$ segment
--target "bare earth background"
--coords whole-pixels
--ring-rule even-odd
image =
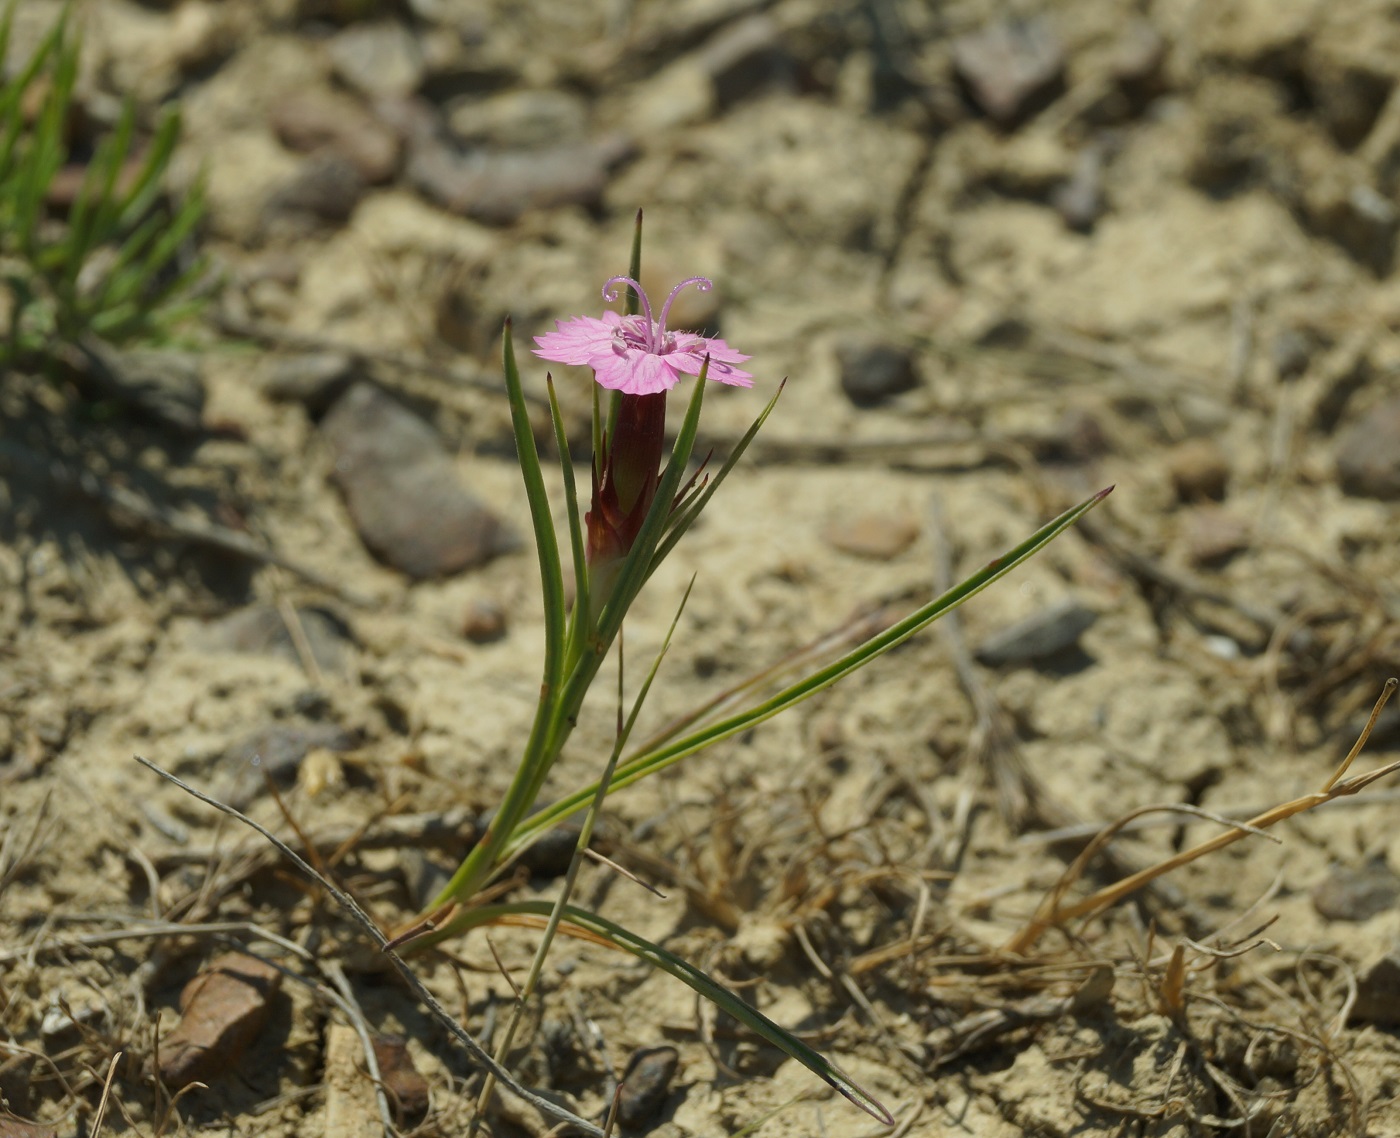
[[[1319,787],[1354,740],[1385,677],[1400,671],[1400,438],[1396,191],[1400,175],[1400,5],[1390,0],[1065,0],[1043,4],[882,0],[190,0],[173,4],[87,3],[78,156],[125,96],[183,108],[177,182],[204,177],[211,208],[202,241],[225,283],[187,357],[149,361],[148,412],[91,403],[64,385],[12,373],[0,388],[8,459],[0,523],[0,1095],[39,1131],[0,1118],[0,1135],[86,1134],[113,1055],[121,1053],[103,1126],[115,1132],[360,1136],[380,1129],[361,1055],[321,992],[338,966],[372,1028],[401,1035],[431,1097],[403,1126],[459,1135],[478,1082],[471,1066],[317,893],[237,829],[132,761],[137,752],[293,835],[249,760],[258,753],[282,781],[286,808],[386,927],[432,896],[509,775],[537,694],[542,615],[497,360],[504,316],[524,339],[567,315],[599,312],[601,282],[624,269],[634,210],[645,207],[648,287],[703,272],[716,292],[687,295],[682,319],[754,355],[755,390],[711,392],[704,431],[720,454],[789,376],[762,440],[646,594],[626,632],[633,691],[692,573],[697,581],[642,733],[865,614],[876,627],[996,556],[1073,502],[1117,484],[1088,525],[958,612],[962,648],[937,628],[801,709],[614,798],[601,846],[668,894],[663,902],[597,864],[584,870],[583,900],[705,967],[829,1054],[888,1104],[908,1135],[1400,1135],[1400,843],[1395,786],[1385,783],[1198,862],[1101,918],[1046,935],[1022,961],[997,957],[1079,848],[1043,832],[1173,801],[1240,818]],[[511,1067],[596,1118],[632,1053],[650,1047],[655,1093],[629,1086],[631,1133],[861,1136],[872,1122],[665,976],[602,948],[565,940],[550,957],[543,1004]],[[310,980],[284,980],[247,1052],[222,1051],[213,1076],[171,1108],[150,1074],[185,983],[236,941]],[[511,994],[479,932],[418,967],[473,1032],[499,1031]],[[1104,883],[1220,830],[1176,814],[1123,837],[1073,888]],[[611,735],[612,698],[600,691],[547,793],[569,791],[598,772]],[[184,537],[138,513],[224,527],[293,563],[281,569]],[[241,932],[144,936],[152,921],[249,922],[304,944],[315,964]],[[21,0],[11,67],[57,13],[56,3]],[[499,928],[489,938],[507,971],[523,974],[536,934]],[[391,818],[458,811],[433,843],[396,839]],[[576,438],[587,420],[587,376],[563,367],[557,377]],[[133,511],[73,488],[79,467],[147,504]],[[503,1097],[491,1132],[544,1134],[546,1124]],[[1400,716],[1386,715],[1358,769],[1400,749]],[[557,853],[513,894],[552,896]]]

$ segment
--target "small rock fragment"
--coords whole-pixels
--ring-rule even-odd
[[[843,519],[829,526],[824,535],[826,541],[834,548],[853,555],[875,560],[888,561],[905,551],[917,540],[920,531],[917,523],[909,517],[870,513],[859,515],[852,519]]]
[[[975,33],[959,37],[953,44],[954,67],[973,102],[1002,128],[1012,128],[1046,106],[1063,91],[1065,61],[1061,46],[1046,20],[1037,18],[1024,21],[1007,21],[993,24]]]
[[[281,357],[274,362],[264,382],[263,392],[274,401],[300,403],[314,415],[323,413],[357,376],[359,365],[356,357],[346,352],[324,351]]]
[[[557,90],[524,90],[507,92],[486,98],[455,99],[447,110],[447,125],[452,134],[465,143],[504,148],[538,148],[580,141],[587,128],[587,105],[577,95]]]
[[[329,148],[353,164],[366,183],[376,184],[389,180],[397,170],[400,144],[395,132],[379,121],[355,99],[345,94],[321,89],[311,89],[296,94],[276,105],[271,112],[270,122],[282,145],[299,152],[310,153]]]
[[[1400,396],[1392,396],[1368,413],[1338,438],[1336,463],[1339,482],[1344,492],[1357,496],[1387,500],[1400,498]]]
[[[355,164],[337,152],[327,149],[308,157],[294,178],[272,194],[264,206],[264,228],[274,229],[276,219],[282,215],[293,215],[331,223],[342,223],[350,217],[367,189],[366,183]]]
[[[419,45],[407,28],[395,21],[379,21],[352,25],[337,34],[330,43],[330,56],[337,75],[343,82],[368,96],[405,97],[416,91],[424,79],[424,63]]]
[[[1350,1019],[1364,1021],[1384,1026],[1400,1026],[1400,945],[1373,962],[1362,971],[1358,979],[1356,998],[1351,1010]]]
[[[1295,327],[1286,327],[1278,332],[1271,341],[1269,353],[1274,372],[1280,381],[1295,380],[1306,372],[1310,362],[1314,347],[1309,336]]]
[[[1136,104],[1141,105],[1164,89],[1162,73],[1167,54],[1167,42],[1149,20],[1139,18],[1129,21],[1115,45],[1110,67],[1113,79]]]
[[[1054,190],[1051,196],[1051,203],[1069,228],[1078,232],[1090,232],[1103,210],[1102,176],[1103,156],[1101,148],[1089,145],[1079,153],[1071,176]]]
[[[430,199],[450,211],[492,224],[508,224],[531,210],[571,204],[592,204],[599,199],[606,185],[610,168],[632,152],[632,143],[618,134],[596,142],[568,144],[541,150],[479,150],[463,154],[435,138],[420,139],[412,149],[406,172],[409,181]]]
[[[273,966],[243,953],[231,952],[214,959],[206,970],[189,982],[180,996],[181,1019],[173,1031],[161,1041],[159,1052],[159,1074],[164,1084],[173,1091],[196,1081],[207,1082],[235,1069],[247,1048],[267,1021],[271,999],[280,987],[281,975]]]
[[[1360,922],[1394,908],[1400,901],[1400,879],[1390,868],[1382,854],[1356,866],[1333,865],[1323,880],[1314,889],[1312,895],[1313,904],[1319,914],[1330,920]]]
[[[1070,598],[1039,611],[1026,619],[991,636],[977,649],[975,655],[980,663],[993,667],[1034,663],[1046,660],[1074,647],[1082,634],[1096,622],[1098,613],[1074,598]]]
[[[88,375],[108,394],[149,414],[162,422],[186,431],[196,431],[201,428],[205,397],[204,380],[198,358],[190,353],[160,350],[119,350],[90,334],[82,339],[79,346],[88,365]]]
[[[494,643],[504,638],[507,632],[508,624],[505,612],[499,604],[488,600],[476,600],[469,605],[463,621],[462,634],[469,641],[476,644]]]
[[[837,345],[836,354],[840,369],[841,388],[853,405],[860,408],[876,407],[897,395],[915,389],[920,383],[911,350],[903,347],[863,338],[850,338]]]
[[[662,1046],[636,1050],[629,1060],[622,1081],[618,1112],[619,1121],[628,1129],[645,1129],[657,1120],[670,1092],[670,1086],[678,1068],[679,1054],[674,1047]]]
[[[14,1051],[0,1043],[0,1108],[7,1109],[13,1115],[25,1115],[31,1111],[31,1080],[37,1057],[23,1052]]]
[[[357,383],[340,398],[320,425],[335,454],[335,478],[362,541],[377,557],[415,579],[451,574],[482,563],[510,546],[508,532],[496,516],[462,486],[450,454],[430,426],[382,391],[367,383]]]
[[[411,1125],[419,1121],[426,1115],[430,1102],[430,1089],[426,1079],[417,1069],[403,1037],[395,1035],[375,1035],[372,1040],[375,1055],[384,1087],[400,1121]]]
[[[1219,567],[1249,547],[1250,541],[1250,526],[1245,520],[1226,510],[1211,504],[1190,508],[1182,517],[1182,532],[1188,562],[1197,567]]]
[[[1168,460],[1169,474],[1178,498],[1182,502],[1223,499],[1229,475],[1229,464],[1219,445],[1211,439],[1196,439],[1181,444],[1173,449]]]
[[[302,763],[313,750],[318,749],[342,753],[354,750],[358,743],[354,735],[333,724],[306,724],[276,723],[259,728],[244,736],[228,748],[222,756],[222,795],[235,807],[242,808],[264,791],[268,777],[281,787],[288,787],[296,781]]]
[[[697,53],[698,62],[711,79],[714,95],[721,108],[728,107],[760,91],[774,88],[789,89],[795,87],[797,69],[795,61],[785,48],[776,22],[767,15],[754,15],[739,20],[722,30]]]
[[[275,655],[299,663],[296,646],[283,615],[275,606],[254,604],[239,610],[206,626],[195,639],[198,648],[210,652],[231,652]],[[354,641],[349,629],[341,619],[327,609],[308,607],[295,611],[313,658],[322,671],[339,672],[343,669]]]

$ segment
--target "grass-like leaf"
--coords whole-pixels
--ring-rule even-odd
[[[678,979],[784,1053],[797,1060],[853,1104],[888,1126],[895,1122],[887,1108],[835,1064],[691,964],[667,950],[596,914],[569,905],[562,914],[566,921],[594,937],[641,958]],[[442,936],[456,935],[470,928],[499,922],[501,918],[526,915],[547,919],[553,904],[546,901],[526,901],[478,907],[462,913],[440,931]]]
[[[615,791],[666,768],[697,751],[748,730],[825,689],[911,638],[940,617],[1026,561],[1105,498],[1110,487],[1056,518],[1020,544],[961,583],[834,662],[750,708],[620,763],[610,789]],[[510,856],[586,805],[598,788],[596,782],[567,795],[523,821],[506,845],[505,854]]]

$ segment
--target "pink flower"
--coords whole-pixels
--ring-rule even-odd
[[[675,298],[686,285],[695,284],[703,292],[714,286],[706,277],[691,277],[673,287],[656,321],[648,299],[638,282],[620,275],[606,281],[602,297],[611,303],[619,298],[618,284],[628,284],[639,296],[644,314],[628,316],[606,311],[601,319],[585,316],[556,322],[557,331],[536,338],[535,355],[550,361],[593,368],[598,384],[633,396],[663,393],[676,385],[681,375],[699,375],[707,355],[710,361],[707,377],[733,386],[752,387],[752,374],[732,366],[752,358],[730,348],[722,339],[666,330],[666,321]]]

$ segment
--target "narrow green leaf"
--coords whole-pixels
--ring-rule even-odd
[[[657,568],[688,530],[741,458],[773,410],[785,387],[785,379],[763,410],[733,449],[722,466],[704,487],[674,515],[665,534],[654,555],[648,576]]]
[[[939,597],[845,655],[755,706],[622,762],[610,786],[613,792],[666,768],[693,753],[748,730],[799,703],[899,645],[1030,558],[1100,502],[1111,491],[1110,487],[1056,518],[1020,544]],[[587,804],[596,791],[596,782],[571,793],[532,815],[513,834],[505,849],[508,855],[534,841],[540,835]]]
[[[533,801],[535,783],[542,780],[559,749],[550,743],[563,668],[566,612],[560,554],[541,467],[513,347],[512,324],[508,318],[504,329],[503,362],[515,439],[535,535],[545,609],[545,658],[539,703],[522,758],[485,834],[480,840],[433,903],[434,907],[475,893],[498,864],[501,848]]]
[[[834,1063],[684,959],[610,921],[588,911],[568,905],[563,917],[573,924],[646,961],[678,979],[777,1048],[806,1067],[853,1104],[888,1126],[895,1122],[885,1106],[856,1083]],[[430,935],[435,942],[507,916],[526,915],[548,918],[553,903],[543,901],[526,901],[478,907],[465,911],[448,924]]]
[[[574,466],[552,376],[547,374],[546,381],[550,412],[560,456],[567,506],[567,513],[575,578],[575,599],[566,652],[566,669],[576,656],[589,632],[588,575],[585,538],[579,509]]]

